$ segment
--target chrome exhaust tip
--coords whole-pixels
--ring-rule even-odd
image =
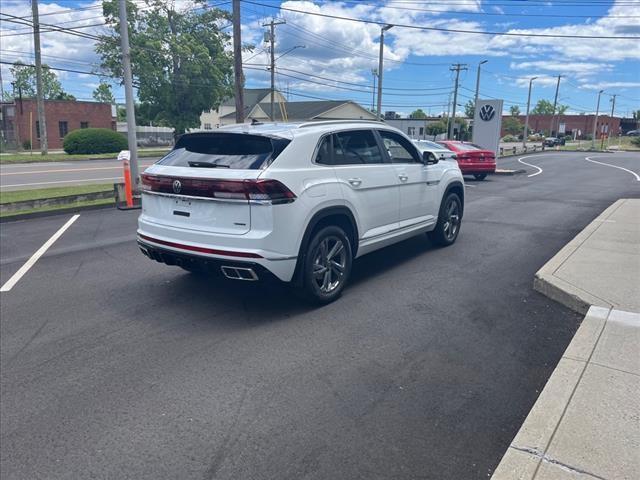
[[[234,280],[253,281],[257,281],[258,277],[252,268],[229,266],[221,266],[221,270],[223,274],[226,278]]]

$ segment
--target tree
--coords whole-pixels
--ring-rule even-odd
[[[554,107],[552,102],[541,98],[531,112],[532,114],[545,115],[550,115],[554,114]],[[567,111],[569,107],[565,105],[557,105],[555,113],[562,115]]]
[[[426,130],[427,134],[432,135],[435,141],[436,136],[446,132],[446,124],[444,121],[440,120],[440,121],[428,124],[426,127]]]
[[[115,104],[115,99],[113,94],[111,85],[103,81],[102,80],[93,92],[93,98],[98,102],[113,104]]]
[[[161,0],[144,0],[144,5],[127,1],[133,76],[138,88],[138,97],[142,104],[147,104],[155,110],[178,135],[200,124],[199,118],[202,111],[208,109],[216,109],[224,99],[232,95],[233,75],[229,36],[220,30],[220,21],[229,18],[228,13],[208,6],[206,0],[195,0],[188,10],[177,11],[174,3]],[[113,30],[110,36],[103,36],[95,49],[101,55],[102,66],[118,77],[122,77],[122,71],[117,0],[103,0],[103,14],[107,23]]]
[[[9,98],[17,97],[20,91],[23,97],[35,97],[37,93],[36,84],[36,74],[35,67],[27,65],[17,60],[10,69],[10,71],[13,77],[15,86],[14,91],[6,94]],[[63,88],[56,75],[48,66],[43,64],[42,71],[43,99],[48,100],[75,100],[74,96],[64,92]]]
[[[410,118],[415,119],[425,119],[427,118],[427,114],[421,109],[418,109],[416,110],[410,114]]]
[[[468,118],[474,118],[475,112],[475,104],[472,100],[468,100],[464,107],[465,111],[465,116]]]
[[[515,117],[519,116],[521,112],[520,111],[519,106],[515,105],[512,105],[510,108],[510,114]]]
[[[503,128],[505,132],[511,135],[517,135],[523,132],[523,126],[517,118],[512,116],[507,118],[503,122]]]

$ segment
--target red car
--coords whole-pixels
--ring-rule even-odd
[[[488,174],[495,173],[496,168],[495,153],[489,150],[486,150],[481,147],[471,143],[458,141],[440,141],[439,144],[456,153],[458,164],[463,175],[473,175],[478,180],[484,180]]]

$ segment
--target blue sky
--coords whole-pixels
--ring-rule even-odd
[[[383,109],[407,114],[418,107],[435,115],[445,110],[453,83],[451,63],[465,63],[469,68],[461,74],[459,104],[463,104],[474,95],[477,64],[484,59],[481,81],[481,97],[505,99],[505,109],[514,104],[524,111],[529,77],[536,76],[531,103],[541,98],[553,100],[557,75],[563,75],[560,86],[560,102],[576,113],[595,111],[597,91],[604,89],[606,94],[617,94],[616,113],[624,115],[640,107],[640,40],[592,38],[599,36],[640,36],[640,0],[529,0],[472,0],[298,1],[248,0],[242,3],[243,41],[257,46],[254,52],[245,54],[247,87],[268,87],[268,75],[263,66],[267,62],[262,23],[274,16],[285,19],[287,23],[277,27],[277,56],[296,46],[302,46],[278,60],[277,87],[288,93],[291,101],[313,99],[350,99],[371,107],[373,75],[370,70],[377,67],[380,26],[310,15],[314,13],[382,22],[460,30],[585,36],[590,38],[511,37],[410,29],[397,26],[388,31],[385,43],[385,61]],[[58,32],[42,34],[43,60],[51,65],[69,69],[97,71],[99,62],[91,41]],[[41,21],[72,27],[101,22],[99,1],[65,1],[49,2],[40,0]],[[1,52],[3,61],[33,62],[33,41],[25,26],[2,22]],[[80,99],[90,99],[98,77],[64,72],[59,75],[65,89]],[[3,0],[2,12],[23,17],[30,13],[29,1]],[[10,76],[5,64],[2,69],[5,90],[9,89]],[[98,26],[81,29],[85,32],[100,33],[105,27]],[[610,110],[609,96],[604,95],[600,109]],[[117,101],[123,101],[122,88],[115,86]],[[177,0],[179,8],[189,7],[190,1]],[[219,8],[230,9],[229,2]]]

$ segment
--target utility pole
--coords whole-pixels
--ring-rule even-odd
[[[538,77],[533,77],[530,79],[529,86],[527,104],[526,114],[523,135],[523,148],[527,149],[526,148],[526,144],[528,137],[528,125],[529,117],[530,105],[532,86],[533,81]]]
[[[375,106],[376,84],[377,69],[371,69],[371,71],[373,79],[372,100],[371,106],[371,110],[373,113]]]
[[[243,96],[244,90],[244,77],[242,67],[241,23],[241,15],[240,0],[233,0],[232,14],[233,32],[234,71],[235,91],[235,117],[236,123],[244,123],[244,100]]]
[[[121,44],[125,93],[128,146],[130,153],[130,173],[132,180],[132,189],[134,194],[138,192],[139,180],[139,172],[137,154],[137,148],[136,127],[131,67],[129,38],[126,5],[126,0],[119,0],[119,13]]]
[[[448,134],[447,138],[450,140],[452,139],[455,126],[455,120],[457,101],[458,86],[459,80],[459,75],[461,70],[467,70],[466,64],[461,64],[457,63],[450,67],[450,71],[456,71],[456,76],[454,88],[454,93],[452,113],[452,120],[449,124]]]
[[[607,148],[609,145],[609,139],[611,138],[612,134],[613,119],[615,107],[615,100],[618,95],[617,94],[613,94],[610,100],[612,104],[610,119],[610,124],[609,133],[607,141]]]
[[[273,19],[268,23],[261,25],[270,27],[269,41],[270,45],[270,55],[271,83],[270,88],[271,92],[270,97],[270,119],[273,123],[274,119],[274,107],[275,85],[275,26],[278,25],[284,24],[287,22],[285,20],[281,20],[277,21]]]
[[[383,63],[384,41],[384,32],[387,31],[394,26],[389,24],[382,27],[381,26],[379,55],[378,76],[377,103],[377,114],[380,119],[383,118],[381,110],[382,108],[382,96],[383,74]]]
[[[562,75],[558,75],[557,78],[557,82],[554,100],[552,117],[551,119],[550,132],[550,136],[554,136],[555,117],[556,113],[557,102],[558,98],[560,81],[562,77]]]
[[[592,141],[591,150],[595,149],[595,144],[597,132],[597,124],[599,112],[599,108],[601,95],[604,91],[605,90],[600,90],[598,94],[597,101],[597,105],[596,112],[594,120],[593,128]]]
[[[44,102],[43,97],[42,72],[41,56],[40,37],[39,15],[38,8],[38,0],[31,0],[32,8],[34,43],[34,49],[36,73],[36,86],[37,108],[37,112],[40,131],[40,147],[41,155],[46,155],[48,152],[48,147],[46,123]],[[29,127],[30,131],[33,127],[31,124]]]
[[[448,138],[449,127],[451,122],[450,123],[451,103],[451,97],[452,93],[451,90],[448,94],[447,113],[446,133]]]

